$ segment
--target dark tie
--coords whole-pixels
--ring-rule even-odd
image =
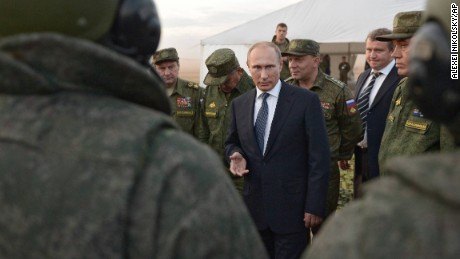
[[[264,145],[264,138],[268,115],[268,105],[266,100],[270,94],[266,93],[262,93],[262,99],[263,97],[262,105],[258,112],[255,124],[255,131],[258,145],[261,152],[263,155]]]
[[[372,74],[372,78],[370,82],[366,88],[362,91],[358,98],[357,102],[358,110],[359,110],[362,121],[363,132],[365,131],[367,124],[367,116],[369,109],[369,99],[370,93],[374,85],[376,78],[380,76],[382,74],[379,72],[375,72],[373,73]]]

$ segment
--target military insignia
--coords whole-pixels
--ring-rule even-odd
[[[405,127],[419,130],[426,131],[428,127],[428,123],[418,122],[413,121],[409,120],[407,120],[405,124]]]
[[[191,98],[189,97],[178,97],[176,100],[177,107],[180,108],[190,108],[192,107]]]
[[[210,108],[215,108],[216,106],[215,102],[211,102],[209,105]]]
[[[323,109],[329,110],[330,108],[330,103],[326,102],[321,102],[321,105]]]
[[[414,109],[412,113],[412,116],[417,117],[423,118],[424,116],[422,112],[418,109]]]
[[[388,121],[393,122],[394,122],[394,117],[391,115],[388,116]]]
[[[168,57],[168,53],[165,51],[166,52],[161,52],[160,56],[163,58],[167,58]]]
[[[347,100],[346,103],[348,109],[351,114],[357,113],[355,112],[357,111],[355,107],[356,107],[356,103],[354,99],[349,99],[351,100]]]
[[[358,111],[354,108],[350,108],[349,110],[351,114],[353,114],[357,112]]]
[[[401,104],[401,97],[400,97],[396,100],[395,104],[396,106],[400,106]]]

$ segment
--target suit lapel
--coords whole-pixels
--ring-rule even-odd
[[[386,77],[379,90],[371,105],[370,109],[379,103],[380,100],[382,99],[386,92],[390,90],[395,83],[399,78],[398,74],[397,73],[397,69],[394,65],[393,67],[387,77]]]
[[[293,99],[292,92],[289,85],[288,85],[283,82],[281,88],[279,95],[277,104],[273,120],[271,125],[269,137],[266,149],[265,156],[267,156],[274,145],[277,138],[279,136],[285,122],[289,115],[289,112],[291,108],[293,103]]]
[[[355,100],[358,100],[359,92],[360,94],[361,90],[365,85],[364,85],[371,71],[371,69],[368,69],[362,73],[358,80],[356,84],[358,87],[355,92]]]
[[[260,150],[259,150],[254,130],[254,111],[256,94],[256,90],[253,89],[245,95],[241,107],[245,107],[244,108],[241,113],[241,118],[239,128],[242,129],[246,129],[243,134],[242,139],[248,140],[249,145],[246,145],[251,148],[251,152],[260,154]]]

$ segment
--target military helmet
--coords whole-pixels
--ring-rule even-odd
[[[113,23],[118,5],[118,1],[110,0],[80,1],[44,0],[40,1],[24,0],[2,0],[0,3],[0,37],[3,37],[20,33],[39,32],[56,32],[68,35],[95,41],[101,39],[103,35],[108,32]]]
[[[63,0],[0,0],[0,38],[21,33],[42,32],[54,32],[98,42],[120,53],[130,57],[147,66],[150,55],[155,52],[158,45],[161,31],[159,19],[152,0]]]
[[[451,13],[451,7],[456,4],[458,13],[459,0],[428,0],[426,10],[423,17],[423,25],[417,32],[411,42],[410,57],[410,67],[408,84],[412,97],[426,117],[445,124],[454,135],[459,146],[460,144],[460,82],[458,78],[458,60],[456,68],[457,72],[456,79],[451,62],[451,54],[459,54],[451,52],[451,29],[450,25]]]

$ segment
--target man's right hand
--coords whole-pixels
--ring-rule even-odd
[[[234,152],[229,158],[230,158],[230,170],[233,175],[238,176],[242,176],[249,172],[250,171],[246,169],[246,161],[244,157],[238,152]]]

